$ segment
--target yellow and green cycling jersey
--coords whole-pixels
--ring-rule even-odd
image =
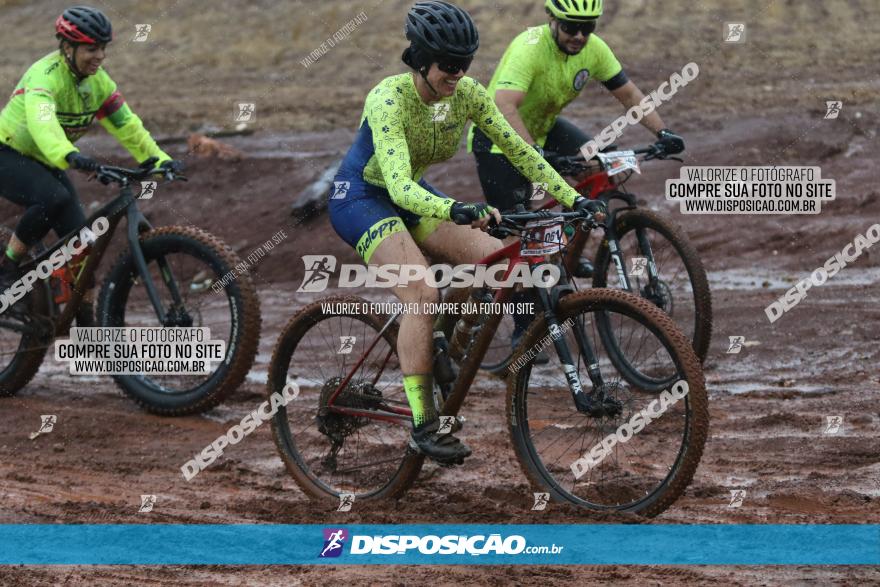
[[[101,67],[94,75],[78,80],[59,51],[54,51],[32,65],[16,86],[7,104],[0,114],[0,142],[52,168],[66,169],[68,165],[65,158],[70,152],[79,150],[72,144],[87,133],[94,119],[98,119],[102,126],[124,146],[139,163],[151,157],[157,157],[160,163],[171,158],[159,148],[136,114],[132,112],[107,72]]]
[[[430,165],[452,158],[459,149],[466,124],[471,121],[493,140],[521,173],[535,183],[546,183],[548,193],[566,206],[571,206],[578,195],[538,153],[518,135],[503,117],[485,87],[472,78],[462,77],[453,95],[430,104],[423,102],[416,89],[412,73],[406,73],[386,78],[368,94],[361,121],[361,130],[368,126],[368,135],[363,137],[361,148],[356,143],[340,170],[340,175],[362,174],[363,179],[370,184],[386,189],[394,205],[418,215],[448,220],[453,199],[436,196],[418,183]]]
[[[494,99],[498,90],[513,90],[526,93],[518,111],[526,128],[536,143],[543,146],[549,133],[561,111],[580,94],[590,79],[596,79],[612,90],[623,85],[627,81],[621,65],[607,44],[597,34],[590,34],[585,47],[576,55],[569,55],[560,50],[548,25],[527,29],[512,41],[505,52],[488,86],[489,95]],[[468,150],[472,151],[473,129],[468,136]],[[492,153],[501,153],[498,143],[493,140]]]

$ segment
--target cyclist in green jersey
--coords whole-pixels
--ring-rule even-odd
[[[591,138],[559,115],[563,109],[578,96],[591,78],[600,81],[627,110],[639,104],[645,96],[628,77],[608,45],[593,32],[603,11],[603,0],[545,0],[545,7],[550,19],[547,25],[531,28],[517,36],[507,48],[492,78],[488,89],[504,116],[524,139],[538,148],[564,155],[574,155]],[[489,137],[475,127],[470,133],[468,146],[475,156],[484,193],[489,203],[503,210],[528,201],[532,192],[530,182],[514,168]],[[678,153],[685,149],[683,139],[666,128],[658,113],[654,111],[644,117],[640,123],[654,133],[669,153]]]
[[[161,150],[144,127],[139,117],[132,112],[113,81],[102,67],[107,44],[112,40],[112,24],[101,11],[86,6],[76,6],[66,10],[57,18],[55,25],[59,48],[33,64],[19,81],[0,116],[0,196],[26,208],[0,260],[0,293],[19,278],[18,263],[28,250],[52,229],[60,237],[81,227],[85,222],[85,216],[74,187],[64,171],[69,168],[91,173],[99,166],[98,162],[78,150],[73,144],[87,132],[94,118],[140,162],[155,156],[160,168],[180,172],[184,166]]]
[[[407,15],[406,35],[411,43],[402,60],[414,71],[386,78],[368,93],[357,137],[340,167],[327,203],[333,229],[369,264],[429,266],[424,254],[449,263],[475,263],[498,249],[500,242],[488,235],[467,230],[463,225],[486,230],[491,220],[501,218],[497,210],[485,204],[455,201],[431,186],[422,177],[428,166],[452,158],[458,149],[467,122],[471,120],[493,140],[519,170],[533,181],[548,183],[548,193],[565,205],[599,211],[603,205],[581,198],[505,120],[483,86],[465,74],[479,45],[478,32],[466,11],[446,2],[434,0],[416,3]],[[406,395],[413,413],[412,447],[440,461],[456,461],[469,455],[471,451],[451,434],[439,434],[439,419],[433,399],[432,362],[432,315],[409,313],[402,315],[398,338],[398,350]],[[439,291],[423,280],[393,290],[402,303],[417,304],[439,302]]]
[[[591,137],[558,114],[578,96],[591,78],[600,81],[626,109],[639,104],[645,96],[628,77],[609,46],[593,32],[603,11],[603,0],[544,0],[550,23],[524,31],[510,43],[492,77],[488,90],[503,114],[520,136],[537,149],[563,155],[575,155]],[[479,178],[487,202],[502,210],[512,209],[518,204],[528,204],[533,192],[533,182],[519,172],[494,141],[475,126],[469,133],[468,148],[475,156]],[[654,133],[667,153],[674,154],[684,150],[684,140],[666,127],[655,110],[644,117],[640,123]],[[514,315],[515,328],[511,342],[514,347],[532,319],[532,315]],[[592,276],[592,263],[583,258],[575,273],[580,277]],[[528,302],[527,294],[516,294],[515,302]]]

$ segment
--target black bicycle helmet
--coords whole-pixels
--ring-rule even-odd
[[[65,39],[76,44],[100,44],[109,43],[113,38],[111,21],[99,10],[86,6],[77,6],[66,9],[55,21],[56,38]]]
[[[450,57],[459,58],[473,57],[479,46],[479,36],[473,21],[466,11],[450,3],[440,0],[429,0],[417,3],[409,10],[405,29],[407,38],[415,48],[436,58]]]

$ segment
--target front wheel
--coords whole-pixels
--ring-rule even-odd
[[[162,415],[176,416],[203,412],[221,403],[242,383],[255,358],[261,322],[259,303],[253,284],[248,275],[235,270],[241,261],[233,251],[215,237],[197,228],[171,226],[141,234],[140,243],[150,275],[159,295],[166,317],[165,324],[159,322],[130,251],[123,253],[109,272],[103,285],[98,303],[98,323],[105,327],[209,327],[212,340],[226,340],[226,354],[211,373],[187,375],[115,375],[114,380],[125,392],[148,411]]]
[[[625,263],[633,293],[642,296],[671,316],[676,325],[691,339],[694,351],[701,361],[705,361],[710,345],[712,326],[711,297],[706,273],[698,254],[681,229],[659,215],[640,207],[618,214],[615,224],[617,243]],[[592,286],[596,288],[623,288],[606,239],[603,241],[596,255]],[[612,346],[616,344],[613,333],[605,329],[603,336],[606,343]],[[653,261],[654,268],[634,261],[637,257]],[[656,279],[649,276],[656,269]]]
[[[564,338],[576,363],[567,369],[578,377],[585,394],[603,408],[587,414],[576,409],[565,373],[556,359],[544,366],[525,361],[513,362],[519,369],[508,379],[507,412],[510,431],[519,462],[536,490],[549,491],[555,500],[574,504],[592,511],[622,511],[653,517],[666,509],[685,491],[698,466],[708,433],[707,395],[701,365],[686,337],[665,313],[644,299],[619,290],[593,289],[566,296],[559,304],[557,313]],[[664,391],[637,386],[619,371],[602,343],[600,319],[614,330],[631,365],[665,384]],[[514,357],[532,357],[537,347],[553,339],[543,318],[537,319],[528,330]],[[601,373],[600,385],[589,376],[588,370]],[[688,384],[682,397],[680,381]]]

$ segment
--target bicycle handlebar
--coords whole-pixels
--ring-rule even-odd
[[[502,215],[501,224],[496,223],[487,231],[489,235],[502,240],[525,228],[526,223],[537,220],[557,219],[570,220],[585,220],[593,228],[600,226],[593,213],[586,209],[567,212],[547,210],[538,210],[530,212],[519,212]]]
[[[171,169],[160,169],[155,167],[158,158],[152,157],[143,162],[138,168],[134,169],[105,165],[98,166],[94,174],[102,184],[107,185],[111,183],[117,183],[122,186],[128,185],[132,180],[137,181],[143,180],[155,176],[162,176],[167,182],[178,180],[187,181],[187,177],[181,174],[175,174]]]
[[[552,152],[545,152],[545,160],[562,175],[575,175],[591,169],[590,161],[597,161],[601,170],[602,167],[601,161],[596,156],[588,162],[581,153],[569,156],[565,156]],[[632,149],[630,150],[636,155],[646,155],[641,159],[646,161],[654,159],[665,160],[671,159],[681,161],[683,160],[668,153],[657,143]]]

